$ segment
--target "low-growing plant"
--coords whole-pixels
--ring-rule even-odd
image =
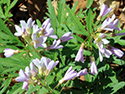
[[[122,69],[115,71],[110,67],[110,63],[114,63],[124,67],[125,63],[124,59],[122,59],[124,52],[121,48],[117,48],[115,45],[119,45],[119,47],[124,47],[125,43],[123,38],[125,30],[119,27],[119,21],[114,14],[110,17],[106,17],[112,9],[107,7],[107,5],[103,4],[100,11],[100,15],[96,13],[96,8],[91,7],[93,0],[87,0],[87,8],[84,12],[82,8],[76,15],[75,13],[78,2],[71,8],[66,4],[66,0],[58,0],[57,14],[55,14],[55,10],[50,0],[48,0],[48,12],[47,14],[48,18],[45,17],[46,20],[42,23],[37,19],[36,21],[31,18],[28,19],[27,22],[23,20],[20,20],[20,25],[15,25],[16,32],[13,35],[6,25],[2,19],[0,19],[0,35],[1,33],[0,42],[0,52],[4,52],[5,58],[0,58],[0,77],[1,88],[0,94],[4,93],[9,94],[21,94],[26,92],[28,94],[32,93],[39,94],[60,94],[94,94],[112,94],[118,92],[124,93],[125,82],[118,79],[118,75],[121,73]],[[0,17],[6,19],[12,16],[6,16],[6,13],[1,12],[3,16]],[[15,0],[10,4],[14,7],[13,2],[17,2]],[[20,36],[24,40],[18,40]],[[4,4],[6,3],[1,1],[0,3]],[[6,2],[8,7],[10,3]],[[81,77],[86,77],[83,79],[81,81]],[[12,7],[8,8],[8,12],[9,11]]]

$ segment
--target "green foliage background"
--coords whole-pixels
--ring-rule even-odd
[[[47,51],[41,55],[43,55],[54,60],[59,60],[60,62],[58,67],[54,69],[51,73],[47,78],[47,82],[50,88],[53,89],[61,78],[63,77],[67,69],[71,66],[77,71],[79,71],[84,68],[88,68],[89,71],[90,63],[89,56],[91,55],[91,51],[87,50],[84,50],[84,55],[86,58],[86,60],[84,64],[80,62],[75,62],[74,59],[81,44],[84,40],[84,39],[78,36],[78,34],[85,35],[83,36],[88,37],[90,33],[95,31],[96,29],[94,27],[96,23],[94,20],[97,14],[95,13],[96,8],[93,9],[91,6],[93,2],[93,0],[87,0],[87,9],[83,12],[82,9],[75,15],[75,13],[78,2],[76,2],[74,6],[70,9],[68,5],[65,4],[66,0],[59,0],[58,5],[57,14],[56,16],[54,8],[52,5],[51,0],[47,0],[48,7],[48,11],[47,16],[51,19],[51,23],[54,30],[54,32],[59,38],[65,33],[71,31],[74,38],[68,42],[61,44],[65,47],[57,50]],[[125,85],[125,79],[124,77],[122,81],[118,79],[119,76],[123,69],[125,65],[125,61],[121,59],[119,59],[114,56],[107,60],[106,57],[103,62],[99,62],[99,59],[97,47],[93,43],[94,49],[94,55],[98,69],[98,74],[94,75],[94,76],[90,74],[85,75],[85,77],[86,81],[82,81],[77,78],[73,80],[69,81],[66,87],[72,87],[72,89],[68,89],[64,91],[62,91],[62,94],[66,93],[67,94],[112,94],[116,93],[119,94],[123,94],[124,93]],[[0,94],[4,93],[9,94],[21,94],[25,92],[27,92],[26,91],[22,89],[22,83],[15,83],[12,87],[10,84],[14,78],[18,77],[18,73],[17,73],[20,69],[24,70],[27,65],[28,67],[31,61],[31,60],[37,58],[35,57],[41,58],[34,52],[29,52],[34,56],[32,57],[30,56],[28,52],[23,52],[8,58],[0,58]],[[9,0],[1,0],[0,3],[0,53],[2,53],[5,48],[17,49],[21,50],[32,49],[32,47],[28,46],[27,48],[24,43],[23,43],[15,36],[14,36],[5,24],[5,22],[11,17],[15,15],[9,14],[10,9],[15,5],[18,0],[14,0],[11,4]],[[35,92],[39,94],[47,93],[48,92],[45,88],[41,86],[37,86],[29,85],[29,87],[27,93],[28,94]],[[111,45],[115,45],[116,43],[121,44],[123,48],[125,44],[124,39],[122,39],[122,36],[118,36],[113,38],[114,43]],[[109,62],[111,62],[119,65],[120,69],[119,68],[116,72],[110,67]],[[65,84],[62,84],[54,90],[54,94],[59,94],[59,92],[63,86]],[[84,17],[86,17],[85,21],[87,25],[83,25],[81,21]],[[41,26],[41,22],[37,19],[36,23],[40,26]],[[7,7],[3,9],[3,5]],[[125,30],[120,31],[125,33]],[[65,15],[68,13],[68,16]],[[102,24],[98,24],[98,26],[100,25]],[[109,39],[111,39],[110,36]],[[52,41],[51,38],[50,41]]]

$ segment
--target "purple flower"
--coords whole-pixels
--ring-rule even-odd
[[[115,34],[114,36],[118,36],[125,35],[125,33],[117,33],[119,34]]]
[[[92,74],[94,75],[98,73],[96,63],[95,65],[95,61],[94,57],[90,57],[91,63],[90,67],[91,73]]]
[[[77,73],[77,77],[86,75],[87,73],[88,75],[87,69],[84,69],[82,70]]]
[[[21,27],[20,27],[17,25],[15,25],[15,28],[17,32],[13,34],[16,36],[20,36],[24,37],[31,33],[30,30],[33,25],[34,25],[35,21],[32,21],[32,18],[29,18],[27,22],[27,23],[23,20],[20,21]]]
[[[101,63],[103,59],[102,53],[106,58],[109,58],[112,53],[111,51],[103,47],[102,49],[99,49],[99,53],[100,61]]]
[[[42,57],[40,61],[38,58],[37,58],[31,61],[38,67],[39,71],[39,74],[42,75],[45,70],[45,62],[47,62],[47,58],[43,57]]]
[[[37,70],[32,62],[30,64],[30,70],[28,66],[25,68],[25,73],[26,73],[28,77],[34,76],[35,77],[37,73]]]
[[[24,28],[21,28],[17,25],[15,25],[15,28],[17,32],[13,34],[16,36],[27,36],[26,32]]]
[[[104,44],[108,44],[110,42],[106,39],[104,39],[105,35],[104,33],[100,33],[98,37],[94,40],[94,42],[97,46],[99,50],[99,55],[101,63],[103,59],[102,53],[105,57],[109,58],[112,53],[111,51],[103,47]]]
[[[48,75],[53,68],[60,62],[58,61],[54,62],[54,60],[50,61],[49,63],[45,62],[46,67],[47,69],[45,75]]]
[[[39,68],[39,73],[40,75],[45,74],[43,75],[48,75],[53,68],[60,62],[58,61],[54,62],[54,61],[48,58],[44,57],[42,57],[40,61],[38,58],[37,58],[31,61]],[[46,68],[46,69],[45,70],[45,68]]]
[[[58,38],[57,35],[53,35],[54,30],[52,29],[54,28],[51,28],[50,18],[49,18],[43,22],[41,29],[40,34],[42,34],[42,36],[50,37],[56,39]]]
[[[32,62],[30,64],[30,69],[28,66],[25,68],[25,72],[21,69],[20,68],[19,77],[18,76],[15,80],[19,82],[24,82],[23,85],[22,89],[26,89],[27,91],[28,87],[28,83],[33,84],[34,82],[34,80],[32,80],[32,76],[34,76],[35,77],[37,73],[37,70]]]
[[[45,69],[45,63],[43,62],[48,61],[46,59],[48,58],[42,57],[40,61],[38,58],[32,60],[33,63],[40,69],[40,68]]]
[[[36,38],[36,34],[34,32],[33,37],[34,48],[43,47],[41,48],[46,48],[47,47],[45,43],[44,43],[47,39],[47,37],[40,37]]]
[[[77,76],[77,72],[74,70],[72,70],[72,65],[67,71],[64,76],[59,82],[61,84],[66,81],[72,79]]]
[[[32,33],[30,31],[30,30],[33,25],[34,25],[35,21],[32,21],[32,18],[29,18],[27,21],[27,23],[23,20],[20,21],[21,27],[25,29],[28,34]]]
[[[54,40],[53,44],[49,47],[47,47],[48,51],[50,49],[59,49],[64,47],[62,45],[58,45],[62,42],[59,40]]]
[[[75,58],[75,61],[81,62],[80,61],[83,63],[84,63],[83,50],[84,44],[82,44],[81,47],[80,47],[78,52]]]
[[[118,24],[118,20],[117,18],[114,22],[113,20],[114,20],[116,16],[114,15],[113,14],[112,18],[109,18],[105,19],[101,26],[101,30],[105,30],[112,31],[115,29],[121,31],[121,28],[116,27]]]
[[[21,27],[26,29],[29,28],[30,29],[34,24],[36,22],[31,19],[33,18],[29,18],[27,21],[27,24],[24,20],[20,20]]]
[[[28,83],[29,78],[26,74],[21,68],[20,70],[19,75],[20,76],[15,79],[15,80],[19,82],[24,82],[23,85],[22,89],[26,89],[27,91],[28,87],[28,85],[29,81]]]
[[[98,14],[102,17],[106,15],[110,12],[112,8],[108,8],[107,5],[103,4],[101,8],[100,14]]]
[[[66,33],[60,38],[61,42],[64,42],[69,40],[73,38],[71,34],[71,32],[68,32]]]
[[[109,45],[108,44],[108,49],[116,56],[120,58],[124,55],[124,52],[117,48],[113,47]]]
[[[15,50],[8,48],[7,47],[4,51],[4,55],[7,57],[11,57],[14,53],[15,54],[19,53],[19,50]]]
[[[38,28],[38,25],[33,25],[33,34],[35,34],[41,31],[42,30]]]

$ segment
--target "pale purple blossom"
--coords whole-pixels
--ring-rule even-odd
[[[54,62],[54,60],[50,61],[49,63],[45,62],[46,68],[47,69],[45,75],[48,75],[53,68],[60,62],[58,61]]]
[[[105,30],[112,31],[115,29],[121,31],[121,30],[122,29],[117,27],[118,23],[118,19],[114,20],[116,16],[115,15],[114,13],[113,16],[110,18],[105,19],[101,26],[101,30]]]
[[[32,84],[34,83],[34,80],[32,80],[32,76],[34,76],[35,77],[37,73],[37,70],[32,62],[30,64],[30,69],[28,66],[25,68],[25,72],[21,69],[20,68],[19,77],[18,76],[15,80],[19,82],[23,82],[23,86],[22,89],[26,89],[27,90],[28,89],[28,85],[29,83]]]
[[[39,74],[42,75],[43,73],[44,72],[45,72],[46,65],[44,64],[47,64],[48,65],[51,60],[51,59],[44,57],[42,57],[40,61],[38,58],[32,60],[33,63],[37,66],[39,70]]]
[[[19,77],[18,76],[15,80],[19,82],[24,82],[23,85],[22,89],[26,89],[27,91],[28,88],[29,78],[25,72],[21,69],[20,68]]]
[[[15,50],[8,48],[7,47],[4,51],[4,54],[6,57],[10,57],[14,54],[19,53],[19,50]]]
[[[36,76],[37,70],[32,62],[30,64],[30,68],[27,66],[25,69],[25,73],[26,73],[28,77],[35,76]]]
[[[118,34],[114,34],[114,36],[118,36],[125,35],[125,33],[116,33]]]
[[[103,54],[106,58],[110,58],[110,55],[113,53],[111,51],[103,47],[101,50],[99,47],[99,53],[100,61],[101,63],[103,59],[103,55],[102,57]]]
[[[90,57],[91,64],[90,65],[91,74],[96,75],[94,74],[98,74],[97,67],[95,63],[95,61],[94,57]]]
[[[33,63],[40,69],[40,68],[45,69],[45,63],[43,63],[48,61],[46,59],[48,58],[42,57],[40,61],[38,58],[32,60]]]
[[[60,38],[61,42],[64,42],[69,40],[73,38],[71,34],[71,32],[68,32],[66,33]]]
[[[55,29],[51,28],[50,18],[48,18],[48,19],[44,21],[42,25],[41,29],[40,33],[41,31],[42,36],[50,37],[56,39],[58,38],[57,35],[55,35],[53,34],[54,30]]]
[[[33,34],[36,34],[41,31],[41,29],[37,27],[39,26],[37,25],[33,25]]]
[[[112,8],[108,8],[107,5],[103,4],[101,8],[100,14],[98,14],[102,17],[106,15],[110,12]]]
[[[31,33],[30,30],[33,25],[34,25],[35,21],[32,21],[32,18],[29,18],[27,22],[27,24],[24,20],[20,20],[21,27],[20,27],[17,25],[15,25],[15,28],[17,32],[13,34],[16,36],[22,36],[22,37],[26,36]]]
[[[105,57],[109,58],[112,53],[111,51],[103,47],[105,46],[102,45],[107,44],[110,42],[106,39],[103,38],[105,38],[105,34],[104,33],[100,33],[98,37],[94,40],[94,42],[97,46],[99,50],[99,55],[101,63],[103,59],[102,53]]]
[[[43,74],[48,75],[51,70],[59,63],[59,61],[53,62],[55,61],[48,58],[44,57],[42,57],[40,61],[38,58],[37,58],[31,61],[39,68],[39,74],[42,75]]]
[[[42,36],[44,37],[40,37],[36,38],[36,34],[34,32],[33,37],[34,48],[43,47],[41,48],[46,48],[47,47],[45,43],[44,43],[47,39],[47,37]]]
[[[14,33],[15,36],[24,36],[22,35],[27,36],[26,30],[25,29],[20,27],[17,25],[15,25],[15,28],[17,32]]]
[[[46,67],[48,68],[46,69],[50,71],[60,62],[58,61],[54,62],[54,60],[53,60],[50,62],[49,63]]]
[[[74,70],[72,70],[72,65],[66,72],[64,76],[59,82],[61,84],[66,81],[74,78],[77,76],[77,72]]]
[[[20,20],[21,27],[27,30],[28,29],[29,31],[34,24],[36,22],[31,19],[33,18],[29,18],[27,21],[27,24],[24,20]]]
[[[54,40],[53,44],[50,46],[46,48],[49,49],[58,49],[63,48],[63,46],[58,44],[62,43],[61,42],[61,40]]]
[[[76,77],[83,76],[87,74],[88,74],[87,69],[86,68],[78,72]]]
[[[80,61],[83,63],[84,63],[84,59],[83,52],[83,46],[81,44],[81,48],[80,46],[78,53],[77,51],[77,54],[75,58],[75,61],[81,62]]]
[[[124,52],[119,49],[112,46],[108,45],[108,48],[112,53],[113,54],[118,57],[121,58],[124,54]]]

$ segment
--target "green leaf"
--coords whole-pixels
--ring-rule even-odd
[[[115,56],[114,59],[113,63],[115,63],[119,65],[125,65],[125,61],[121,59],[117,59]]]
[[[14,71],[20,69],[18,67],[10,68],[12,67],[8,68],[4,70],[3,70],[1,74],[5,74],[5,73]]]
[[[87,13],[86,17],[85,21],[86,19],[86,23],[87,29],[91,34],[92,31],[93,19],[94,21],[95,15],[93,15],[93,12],[91,8],[90,8]]]
[[[78,30],[80,30],[82,34],[88,36],[89,35],[87,31],[86,31],[84,26],[81,24],[80,19],[77,18],[71,9],[67,6],[66,7],[67,12],[68,10],[69,16]]]
[[[55,10],[51,2],[51,0],[47,0],[48,7],[49,15],[48,15],[51,20],[51,24],[53,28],[55,31],[56,32],[57,31],[57,27],[60,28],[58,27],[59,25],[55,12]]]
[[[91,54],[91,52],[87,50],[84,50],[83,53],[83,55],[87,55],[90,56]]]
[[[9,14],[10,9],[13,8],[15,4],[17,3],[18,0],[14,0],[11,4],[9,2],[7,10],[5,11],[5,16],[7,18],[7,17],[11,17],[12,16],[12,14]],[[10,0],[9,0],[10,1]],[[10,4],[10,5],[9,4]]]
[[[118,42],[119,44],[124,46],[125,44],[125,40],[122,39],[118,40]]]
[[[4,23],[2,19],[0,17],[0,30],[2,30],[8,34],[12,36],[13,35],[6,25]]]
[[[9,92],[8,94],[23,94],[25,90],[26,89],[22,89],[22,87],[23,83],[19,82],[21,83],[16,83]]]
[[[5,48],[4,46],[0,46],[0,53],[2,53]]]
[[[37,86],[29,85],[28,89],[27,94],[30,94],[40,89],[40,86],[36,85]]]
[[[5,20],[5,18],[2,7],[0,5],[0,18],[4,18]]]
[[[26,66],[30,65],[25,62],[27,61],[19,58],[19,57],[16,59],[13,58],[12,60],[13,55],[11,58],[0,58],[0,62],[1,60],[0,64],[5,66],[12,67],[17,67],[18,69],[18,70],[22,68],[23,70]]]
[[[76,9],[78,5],[78,1],[73,5],[72,10],[74,14],[76,11]]]
[[[112,91],[113,90],[114,91],[110,94],[113,94],[117,92],[117,91],[125,86],[125,82],[121,81],[121,82],[114,84],[113,84],[108,87],[113,87]]]
[[[93,3],[93,0],[87,0],[87,8],[90,8]]]
[[[2,91],[1,89],[0,94],[3,94],[6,90],[10,83],[12,78],[9,78],[7,79],[3,82],[1,87],[0,88],[2,88]]]
[[[58,15],[58,21],[59,23],[63,23],[64,22],[64,18],[66,13],[65,13],[64,9],[66,2],[66,0],[60,0],[58,3],[58,12],[57,17]]]
[[[49,91],[45,88],[43,86],[42,89],[39,89],[37,94],[45,94]]]
[[[54,81],[55,75],[48,75],[46,79],[46,81],[48,85],[52,83]]]
[[[15,6],[15,4],[19,1],[17,0],[12,0],[14,1],[10,4],[9,9],[9,10]],[[9,0],[9,1],[10,1],[11,0]]]
[[[43,27],[42,26],[41,22],[37,19],[36,18],[36,22],[39,27]]]

